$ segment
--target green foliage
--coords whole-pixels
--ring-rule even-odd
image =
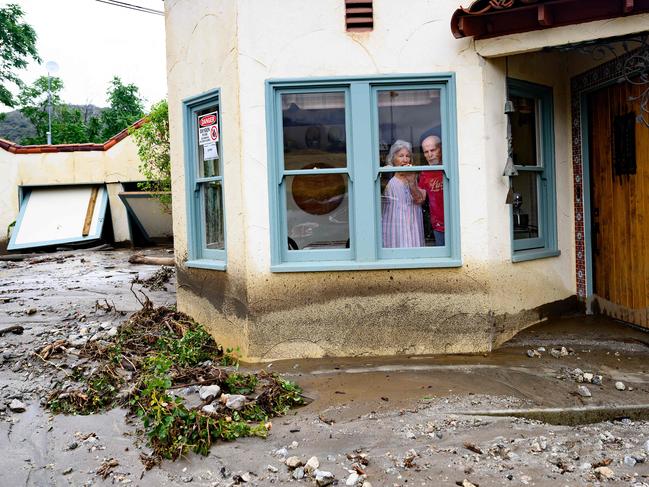
[[[162,192],[158,197],[167,210],[171,202],[171,172],[169,134],[168,104],[165,99],[152,106],[150,113],[147,118],[148,122],[137,129],[130,131],[138,148],[138,155],[141,161],[140,170],[147,180],[138,186],[145,191]]]
[[[23,86],[15,71],[24,69],[27,65],[29,60],[32,59],[40,63],[40,59],[36,49],[36,42],[37,36],[33,28],[22,21],[24,13],[20,6],[15,4],[9,4],[0,9],[0,103],[11,107],[15,105],[14,97],[6,84],[12,84],[18,87]]]
[[[133,84],[124,84],[119,77],[114,76],[110,82],[107,92],[109,103],[109,107],[103,111],[100,116],[101,124],[101,136],[104,141],[115,135],[135,122],[144,116],[144,112],[143,101],[139,93],[138,87]]]
[[[112,78],[108,93],[110,105],[97,116],[90,113],[87,108],[84,112],[78,108],[66,105],[61,99],[60,94],[64,86],[62,80],[57,77],[50,77],[51,86],[52,122],[52,140],[53,144],[102,143],[143,117],[142,100],[139,96],[137,87],[132,84],[124,85],[118,77]],[[40,76],[31,86],[23,86],[18,96],[19,111],[34,125],[36,136],[23,138],[20,143],[25,145],[46,144],[48,127],[48,76]]]
[[[225,391],[232,394],[241,394],[245,395],[253,392],[258,382],[256,375],[245,375],[237,373],[232,373],[227,378],[225,382]]]
[[[237,368],[239,367],[239,362],[240,348],[238,347],[235,349],[227,347],[219,363],[224,366],[233,366]]]
[[[53,392],[48,399],[48,406],[53,413],[88,414],[117,406],[129,406],[131,413],[141,419],[148,442],[157,458],[175,459],[191,451],[207,456],[212,444],[219,440],[230,441],[246,436],[266,437],[270,426],[268,418],[287,413],[289,407],[303,404],[300,387],[264,371],[253,374],[226,371],[214,365],[201,365],[205,360],[217,361],[224,356],[222,350],[202,327],[185,315],[169,308],[153,308],[149,303],[119,327],[118,333],[108,346],[90,345],[84,351],[103,361],[88,374],[82,366],[74,370],[67,380],[78,383],[78,387]],[[170,392],[175,388],[196,380],[205,378],[219,384],[224,392],[250,395],[255,394],[255,398],[238,411],[233,411],[216,402],[216,413],[208,414],[199,409],[188,409],[181,398]],[[124,362],[129,364],[130,376],[127,382],[123,367]]]

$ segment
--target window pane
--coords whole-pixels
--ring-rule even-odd
[[[205,243],[207,249],[225,249],[224,240],[223,202],[222,187],[220,181],[216,181],[202,184],[203,188],[205,228]]]
[[[538,160],[537,153],[537,118],[536,99],[527,97],[517,97],[515,96],[511,98],[514,105],[515,112],[511,114],[512,142],[514,164],[524,166],[536,166]]]
[[[349,207],[348,180],[346,175],[336,174],[321,174],[310,176],[292,176],[285,179],[287,210],[287,229],[288,241],[287,245],[289,250],[349,248]]]
[[[286,170],[310,169],[315,167],[320,168],[346,167],[346,136],[345,113],[345,95],[342,91],[333,93],[282,94],[282,104],[283,135],[284,151],[284,165]]]
[[[518,176],[512,177],[512,184],[514,195],[514,199],[512,207],[514,227],[514,239],[517,240],[539,237],[538,212],[538,175],[533,172],[527,172],[521,171]]]
[[[401,140],[407,142],[412,145],[412,165],[430,165],[442,163],[441,144],[440,140],[442,132],[440,110],[440,89],[423,89],[421,90],[382,90],[378,92],[378,118],[379,150],[381,166],[389,164],[390,149],[396,141]],[[427,152],[422,151],[422,144],[426,140]]]
[[[198,146],[198,151],[199,177],[206,177],[219,176],[219,158],[220,160],[219,147],[220,129],[218,125],[218,105],[214,105],[197,112],[197,129],[196,138]]]
[[[445,246],[444,209],[444,173],[440,171],[428,171],[420,173],[407,172],[385,173],[381,174],[381,212],[382,244],[383,248],[403,248]]]

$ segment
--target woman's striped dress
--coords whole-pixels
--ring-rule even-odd
[[[422,213],[421,205],[414,204],[407,182],[402,180],[395,176],[391,178],[386,187],[382,199],[382,230],[383,248],[389,248],[424,247],[424,237]]]

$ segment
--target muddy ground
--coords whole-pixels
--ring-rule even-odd
[[[0,335],[0,486],[101,485],[173,485],[226,486],[241,482],[256,486],[315,484],[284,465],[285,457],[318,458],[321,470],[333,472],[339,485],[363,485],[362,479],[354,482],[352,463],[357,463],[367,475],[365,486],[460,485],[500,486],[649,485],[649,420],[623,419],[571,426],[552,425],[529,419],[474,414],[496,409],[633,405],[649,403],[649,334],[600,318],[573,317],[532,327],[492,354],[473,356],[419,357],[301,360],[242,366],[243,370],[262,368],[278,372],[301,385],[312,403],[275,420],[268,439],[249,438],[215,445],[207,457],[195,455],[145,471],[138,455],[149,450],[136,435],[138,421],[126,417],[123,409],[92,416],[51,416],[40,404],[52,384],[80,359],[72,349],[57,369],[43,363],[33,352],[58,338],[81,344],[97,335],[114,333],[113,329],[140,306],[130,289],[132,279],[152,277],[159,267],[128,264],[129,250],[60,252],[20,262],[0,262],[0,329],[17,324],[24,328],[24,333]],[[156,306],[175,302],[173,275],[163,290],[144,289]],[[112,457],[119,463],[104,480],[96,473],[102,463]],[[25,412],[13,412],[8,406],[15,398],[26,404]],[[601,385],[588,383],[589,373],[602,377]],[[593,397],[582,397],[577,388],[586,386]],[[170,255],[166,249],[148,250],[151,255]],[[625,383],[623,392],[615,387],[617,381]]]

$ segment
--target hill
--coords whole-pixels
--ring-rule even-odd
[[[3,120],[0,120],[0,138],[10,141],[18,143],[25,138],[35,136],[36,132],[34,127],[28,119],[24,117],[20,111],[16,110],[10,112],[6,112]],[[86,119],[100,114],[103,108],[97,107],[93,105],[68,105],[69,108],[78,109],[85,115]]]

